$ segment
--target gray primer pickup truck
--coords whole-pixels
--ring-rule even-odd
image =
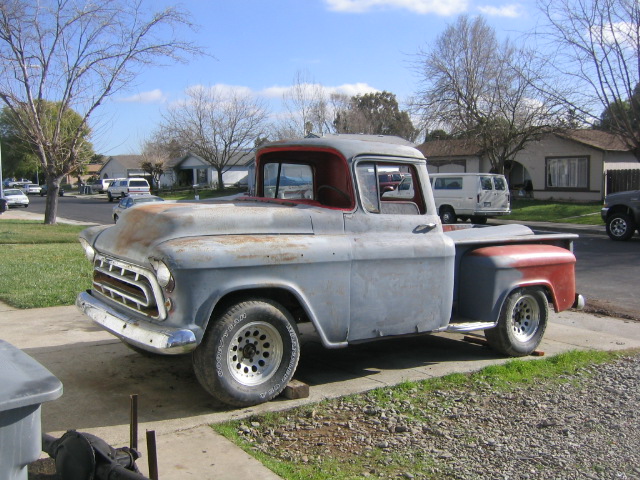
[[[192,353],[194,371],[203,387],[218,400],[239,407],[269,401],[281,392],[293,376],[300,356],[299,325],[311,323],[326,348],[340,348],[356,343],[406,335],[483,330],[490,345],[504,355],[519,356],[530,354],[540,343],[548,321],[549,303],[558,312],[585,302],[575,291],[573,241],[576,235],[536,234],[522,225],[487,227],[442,225],[433,199],[424,156],[417,150],[392,137],[337,135],[269,144],[256,151],[256,196],[226,202],[150,204],[126,211],[115,226],[94,226],[82,232],[79,239],[94,268],[92,289],[77,296],[77,306],[93,320],[135,350],[160,354]],[[415,186],[412,198],[382,198],[378,180],[380,171],[411,174]]]

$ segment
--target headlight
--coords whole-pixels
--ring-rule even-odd
[[[160,260],[153,258],[149,258],[151,264],[155,272],[157,280],[161,287],[166,288],[173,284],[173,278],[171,272],[166,264]]]
[[[88,260],[93,263],[95,256],[96,253],[93,247],[83,238],[79,238],[80,243]]]

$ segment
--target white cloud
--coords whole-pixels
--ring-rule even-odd
[[[345,94],[349,96],[354,96],[360,94],[379,92],[379,90],[364,83],[357,83],[353,84],[345,84],[338,86],[327,86],[319,85],[327,94],[336,93]],[[268,98],[280,99],[284,95],[290,92],[293,86],[274,86],[262,90],[259,94]],[[313,85],[309,85],[310,89]]]
[[[522,16],[522,6],[519,4],[510,4],[498,7],[492,6],[479,6],[478,10],[484,14],[490,16],[501,17],[516,18]]]
[[[434,13],[440,15],[452,15],[464,12],[468,9],[468,0],[324,0],[330,10],[339,12],[358,13],[363,13],[375,9],[405,9],[418,14],[425,14]]]
[[[222,84],[208,85],[201,85],[192,85],[186,89],[187,92],[201,89],[204,90],[209,90],[219,95],[223,96],[248,96],[252,94],[252,91],[249,87],[233,85]]]
[[[155,89],[155,90],[144,92],[139,93],[131,96],[118,99],[119,102],[132,103],[163,103],[166,99],[166,95],[159,89]]]

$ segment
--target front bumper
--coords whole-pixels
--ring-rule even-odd
[[[601,216],[602,220],[606,223],[608,212],[609,208],[607,207],[603,207],[601,210]]]
[[[142,323],[138,320],[114,309],[91,294],[90,290],[79,294],[76,300],[76,306],[97,324],[125,342],[150,352],[167,355],[188,353],[196,348],[197,342],[194,332],[188,329],[162,326],[146,322]]]

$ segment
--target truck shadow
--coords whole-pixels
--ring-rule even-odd
[[[242,412],[219,403],[206,393],[199,384],[192,369],[190,355],[146,357],[133,352],[116,339],[51,347],[24,349],[63,382],[64,394],[58,400],[42,404],[42,424],[44,432],[61,432],[71,429],[79,430],[128,424],[129,417],[129,395],[139,394],[139,422],[143,423],[182,419],[191,423],[198,417],[227,413],[226,417],[238,417]],[[476,362],[481,369],[483,361],[494,362],[500,357],[488,348],[448,337],[426,336],[389,340],[354,346],[339,350],[327,350],[314,340],[307,341],[302,345],[301,358],[295,378],[310,384],[313,399],[318,398],[314,390],[322,392],[322,397],[340,395],[398,383],[404,380],[415,380],[471,369],[469,362]],[[267,409],[281,409],[298,403],[279,397]],[[259,406],[252,411],[261,411]]]

